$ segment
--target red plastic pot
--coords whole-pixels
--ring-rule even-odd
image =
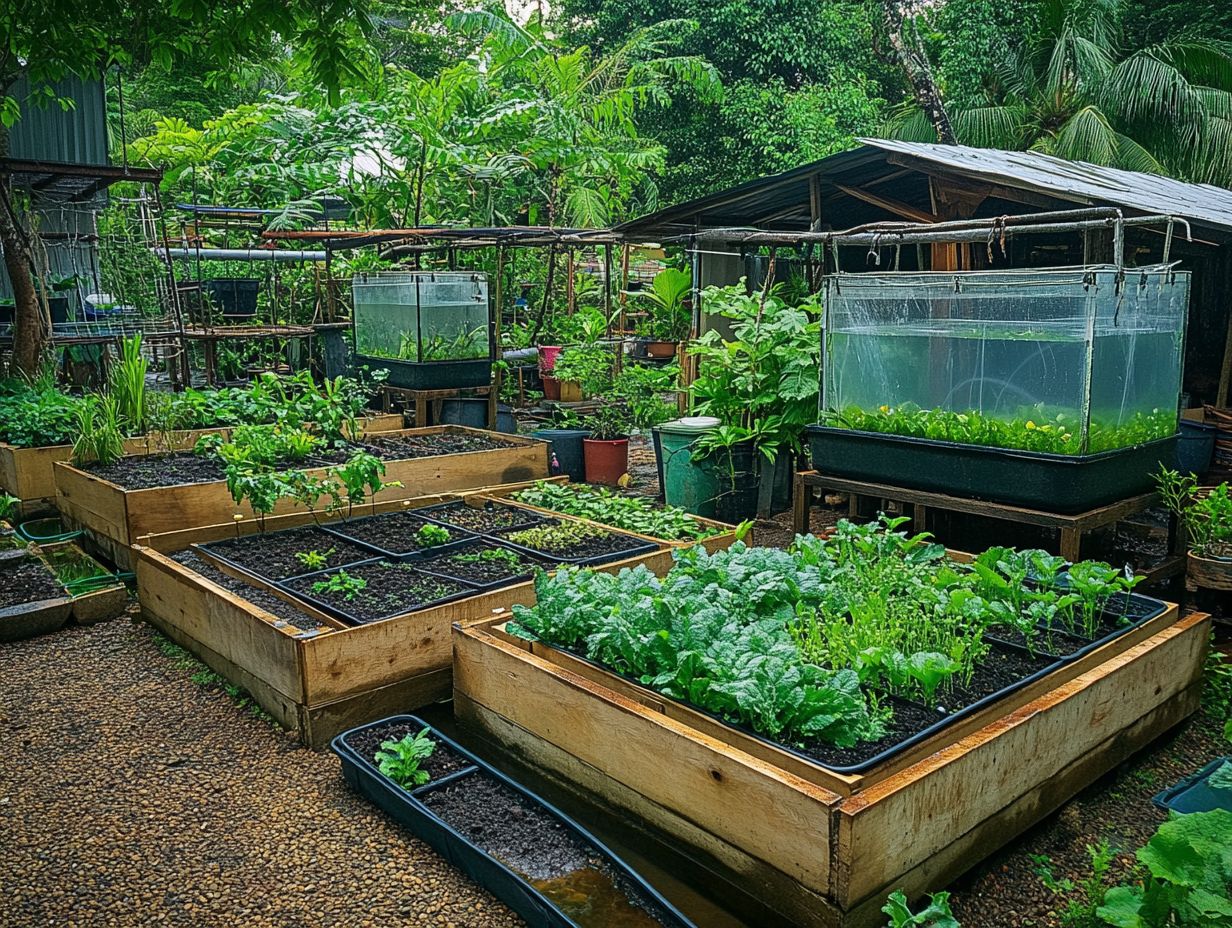
[[[558,379],[545,373],[541,375],[544,397],[547,400],[559,401],[561,397],[560,382]]]
[[[584,465],[586,482],[618,487],[621,478],[628,472],[628,439],[608,440],[598,440],[587,438],[584,442]]]
[[[557,359],[563,348],[562,346],[550,346],[545,345],[539,346],[540,370],[545,373],[553,370]]]
[[[651,341],[646,344],[647,356],[658,359],[675,357],[677,350],[677,342],[673,341]]]

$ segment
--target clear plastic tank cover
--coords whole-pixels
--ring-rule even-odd
[[[356,350],[358,354],[421,363],[441,361],[489,359],[491,350],[487,280],[485,275],[468,272],[392,272],[360,275],[353,279],[353,291]]]

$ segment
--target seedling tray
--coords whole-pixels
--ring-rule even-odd
[[[382,519],[391,520],[396,518],[426,524],[440,524],[421,519],[419,515],[406,512],[395,512],[356,519],[334,525],[321,526],[323,530],[329,534],[362,547],[388,560],[409,561],[427,558],[458,549],[477,537],[474,533],[458,528],[451,529],[450,533],[453,540],[430,548],[401,551],[390,550],[351,534],[349,530],[352,526],[362,525],[372,520]]]
[[[534,567],[538,566],[545,567],[550,566],[544,564],[532,565],[531,569],[519,574],[509,576],[496,581],[484,583],[455,575],[442,568],[433,567],[437,560],[443,561],[453,554],[468,553],[465,547],[425,561],[418,562],[417,567],[423,572],[442,579],[469,585],[481,592],[489,592],[529,580],[534,576]],[[526,558],[526,552],[492,538],[486,536],[469,540],[465,543],[467,547],[477,546],[481,542],[513,551]]]
[[[1156,807],[1181,814],[1199,813],[1220,809],[1232,811],[1232,789],[1214,789],[1209,784],[1209,778],[1225,763],[1232,763],[1232,754],[1214,760],[1199,771],[1170,788],[1162,791],[1152,798]]]
[[[456,528],[462,531],[475,534],[490,535],[491,533],[477,532],[473,529],[469,529],[448,520],[447,511],[458,506],[457,502],[451,502],[423,508],[416,511],[416,515],[438,524],[443,525],[452,529]],[[516,513],[523,518],[506,529],[498,531],[517,531],[536,526],[544,522],[545,518],[531,511],[511,506],[496,504],[492,504],[492,508]],[[482,509],[487,507],[470,507]]]
[[[507,529],[485,536],[499,541],[503,545],[523,554],[555,564],[578,566],[598,565],[654,552],[659,550],[659,545],[613,530],[607,530],[609,535],[628,540],[629,547],[594,556],[572,558],[555,556],[543,551],[516,543],[506,537],[511,532],[519,531],[519,529]]]
[[[1083,456],[1062,455],[987,447],[817,425],[807,427],[814,468],[825,474],[991,501],[1057,513],[1082,512],[1148,491],[1161,465],[1174,466],[1176,436],[1122,449]]]
[[[660,909],[649,920],[657,917],[664,928],[693,928],[693,924],[622,860],[585,829],[549,803],[414,716],[396,716],[372,724],[383,725],[395,720],[430,730],[430,736],[470,762],[469,766],[409,792],[386,777],[367,759],[347,745],[347,737],[372,726],[354,729],[335,738],[330,745],[341,761],[344,777],[351,787],[430,846],[446,860],[505,903],[534,928],[581,928],[580,924],[552,903],[547,897],[501,861],[487,853],[431,811],[421,798],[439,789],[479,775],[490,777],[558,821],[571,836],[592,847],[617,876]]]
[[[389,613],[373,618],[360,618],[307,592],[288,586],[292,579],[299,583],[318,578],[325,579],[345,568],[332,568],[312,573],[304,574],[276,584],[272,584],[291,596],[303,600],[321,611],[349,625],[356,626],[368,625],[411,612],[416,612],[476,595],[478,588],[457,580],[452,581],[466,587],[456,593],[425,602],[411,602]],[[364,567],[387,562],[408,563],[408,558],[373,558],[369,560],[356,562],[348,566],[352,568]],[[444,578],[427,575],[430,579],[439,580]]]

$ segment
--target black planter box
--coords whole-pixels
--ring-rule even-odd
[[[815,425],[807,426],[813,467],[824,474],[984,500],[1057,513],[1079,513],[1149,491],[1161,464],[1171,467],[1175,461],[1176,435],[1123,449],[1083,456],[1074,456],[987,447]]]
[[[214,278],[202,281],[202,288],[209,296],[212,303],[223,317],[240,318],[250,318],[256,313],[260,280],[248,278]]]
[[[415,362],[357,354],[353,357],[356,368],[366,367],[374,370],[388,370],[387,385],[407,389],[427,390],[487,386],[491,383],[492,360],[486,358],[446,361]]]
[[[432,812],[418,797],[431,791],[482,773],[506,786],[553,817],[576,838],[594,848],[618,876],[659,907],[663,928],[694,928],[693,923],[683,916],[637,873],[577,823],[514,780],[506,776],[415,716],[396,716],[345,732],[334,739],[330,747],[340,757],[344,778],[351,787],[432,848],[455,867],[500,899],[534,928],[579,928],[578,924],[525,879],[474,844]],[[373,725],[381,725],[391,721],[405,721],[418,728],[429,728],[431,737],[468,761],[471,765],[409,792],[381,774],[369,758],[360,756],[347,742],[348,737]]]

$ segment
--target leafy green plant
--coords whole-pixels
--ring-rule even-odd
[[[90,396],[78,407],[77,414],[78,435],[72,447],[71,458],[73,464],[77,466],[92,462],[105,466],[113,463],[124,455],[124,440],[115,398],[111,396]]]
[[[397,482],[385,483],[382,478],[385,472],[385,465],[378,457],[363,451],[357,451],[342,465],[332,469],[332,473],[345,491],[345,499],[347,506],[347,518],[351,517],[355,506],[360,505],[371,495],[374,499],[376,494],[387,487],[400,486]],[[341,493],[333,499],[341,499]]]
[[[1227,557],[1232,555],[1232,495],[1226,482],[1209,490],[1199,490],[1195,477],[1162,467],[1155,478],[1164,504],[1186,530],[1190,549],[1198,557]]]
[[[1232,812],[1218,809],[1210,812],[1176,815],[1164,823],[1136,856],[1145,873],[1137,884],[1108,888],[1103,904],[1098,907],[1097,914],[1106,924],[1120,928],[1155,928],[1232,924]]]
[[[559,380],[577,382],[585,396],[591,397],[602,393],[612,386],[615,360],[614,349],[609,345],[586,344],[566,348],[559,354],[551,374]]]
[[[496,565],[511,571],[521,570],[524,566],[522,559],[516,552],[503,548],[490,548],[479,552],[464,553],[455,555],[450,559],[462,563],[480,563]]]
[[[434,753],[436,744],[429,735],[430,729],[425,728],[416,735],[409,734],[398,740],[387,740],[382,743],[374,758],[379,771],[403,788],[412,788],[423,785],[430,779],[429,773],[422,768],[422,763]]]
[[[438,546],[448,543],[452,537],[448,529],[444,527],[429,523],[422,526],[415,534],[415,541],[421,548],[429,548]]]
[[[602,401],[592,413],[583,418],[583,427],[590,431],[590,440],[613,441],[627,439],[630,432],[630,421],[625,409],[618,403]]]
[[[5,520],[18,511],[21,503],[21,499],[4,493],[0,493],[0,520]]]
[[[23,381],[11,380],[0,383],[0,435],[3,441],[17,447],[32,447],[73,444],[79,432],[79,410],[88,400],[59,392],[52,381],[29,384]]]
[[[1205,710],[1218,724],[1222,725],[1224,737],[1232,743],[1232,663],[1227,662],[1227,655],[1213,646],[1208,652],[1205,665],[1204,682],[1202,698]]]
[[[307,551],[295,552],[294,556],[298,562],[310,571],[314,571],[324,568],[330,555],[334,553],[336,549],[332,547],[323,552],[314,549]]]
[[[1098,928],[1105,923],[1097,916],[1097,910],[1104,904],[1109,873],[1117,852],[1106,840],[1097,845],[1087,845],[1086,849],[1091,865],[1091,872],[1077,885],[1069,878],[1057,879],[1053,874],[1048,857],[1039,855],[1033,857],[1037,874],[1046,888],[1060,900],[1066,902],[1059,914],[1063,928]]]
[[[514,499],[534,506],[584,518],[620,529],[669,540],[701,539],[716,534],[720,529],[704,525],[677,506],[657,506],[646,497],[620,494],[606,487],[576,484],[559,484],[542,481],[513,495]]]
[[[892,893],[882,911],[890,917],[886,928],[960,928],[959,922],[954,918],[949,905],[950,894],[946,891],[930,895],[928,905],[917,913],[911,911],[904,893],[900,891]]]
[[[639,334],[660,341],[680,341],[688,337],[692,323],[691,315],[687,300],[692,288],[692,278],[689,272],[669,267],[656,274],[647,290],[632,291],[629,295],[633,300],[648,303],[651,308],[650,316],[638,327]]]
[[[575,547],[593,539],[604,537],[608,534],[605,529],[578,521],[560,521],[536,526],[511,533],[507,536],[508,540],[522,546],[551,553],[561,553],[570,551]]]
[[[142,337],[139,332],[121,340],[118,360],[112,368],[110,380],[110,391],[116,402],[118,418],[132,434],[142,434],[148,426],[146,403],[146,376],[149,362],[142,356]]]
[[[366,579],[349,575],[345,570],[341,569],[324,580],[314,582],[311,587],[313,594],[334,593],[341,594],[346,601],[353,601],[368,585]]]
[[[287,474],[255,469],[240,463],[231,463],[225,469],[226,484],[233,500],[237,506],[247,502],[257,518],[260,532],[265,532],[266,518],[273,511],[280,499],[287,495],[291,483]]]

